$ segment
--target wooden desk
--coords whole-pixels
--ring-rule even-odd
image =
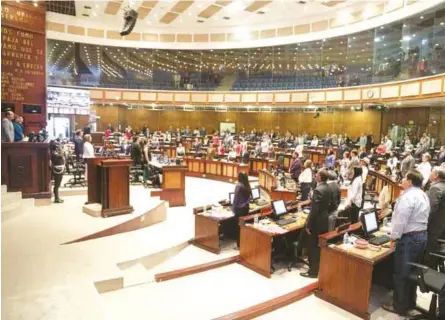
[[[185,175],[187,170],[187,166],[181,165],[162,165],[152,162],[150,164],[162,170],[162,183],[161,190],[156,190],[151,192],[151,196],[159,196],[161,200],[164,200],[169,202],[170,207],[181,206],[186,206],[185,195]]]
[[[378,252],[372,251],[368,249],[364,250],[353,248],[346,250],[342,243],[342,238],[345,233],[361,233],[361,222],[350,225],[348,229],[341,232],[335,230],[319,236],[319,245],[321,249],[319,279],[319,288],[316,294],[319,298],[323,299],[364,319],[369,319],[369,300],[371,287],[373,280],[373,274],[377,267],[385,266],[382,264],[391,256],[394,251],[393,249],[383,248]],[[388,215],[388,211],[380,211],[378,215],[379,223]]]
[[[218,202],[224,207],[224,213],[220,215],[216,214],[203,214],[204,210],[204,207],[193,208],[193,212],[195,216],[195,236],[193,242],[194,245],[211,252],[219,254],[221,250],[221,241],[220,237],[222,224],[226,221],[235,219],[235,217],[231,210],[230,206],[226,200]],[[251,205],[249,212],[250,215],[258,213],[262,210],[270,208],[269,202],[267,205],[259,207],[255,205]],[[206,206],[207,212],[211,210],[211,206]]]
[[[246,222],[254,218],[251,216],[240,218],[240,263],[246,267],[266,277],[271,278],[272,247],[274,239],[288,234],[292,232],[296,232],[302,229],[306,221],[307,215],[302,213],[297,213],[298,218],[296,222],[281,227],[282,232],[278,233],[268,231],[261,227],[254,226],[253,224],[247,224]],[[272,211],[260,214],[264,217],[270,215]],[[289,218],[294,216],[294,214],[289,214],[283,218]],[[296,205],[287,209],[296,209]],[[273,221],[269,225],[276,225]]]
[[[278,161],[270,159],[254,158],[250,158],[249,161],[250,169],[249,174],[254,176],[258,176],[260,170],[264,169],[268,170],[270,166],[271,165],[276,166]]]
[[[269,196],[272,201],[277,200],[294,201],[296,200],[297,192],[296,190],[292,190],[282,189],[280,190],[276,189],[276,177],[266,170],[264,169],[259,171],[259,184],[260,188],[264,190]]]
[[[373,280],[373,273],[377,265],[389,258],[393,253],[395,249],[383,248],[378,252],[372,251],[369,248],[364,250],[355,248],[347,249],[341,242],[336,245],[321,246],[321,254],[319,278],[319,288],[316,294],[319,298],[323,299],[360,317],[364,319],[369,319],[369,301],[371,288]]]
[[[248,172],[248,165],[234,162],[201,159],[201,158],[186,157],[183,160],[186,165],[188,169],[187,174],[189,176],[193,176],[203,178],[208,178],[223,181],[233,182],[237,181],[238,175],[239,172],[243,171]]]
[[[372,187],[374,192],[378,194],[380,193],[384,186],[388,186],[391,201],[393,201],[398,198],[401,193],[403,190],[399,182],[395,180],[391,177],[386,175],[382,172],[379,171],[369,170],[367,178],[367,182],[371,177],[375,177],[375,182]]]
[[[8,192],[12,192],[21,191],[23,198],[51,198],[50,181],[51,174],[49,165],[50,159],[49,143],[29,142],[15,142],[15,143],[1,142],[1,162],[2,166],[1,173],[1,184],[7,185]]]

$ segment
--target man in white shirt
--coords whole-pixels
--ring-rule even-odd
[[[265,138],[261,143],[261,152],[264,154],[268,153],[269,149],[269,144],[267,140]]]
[[[394,294],[392,303],[382,305],[385,310],[403,315],[407,315],[416,305],[416,285],[407,279],[413,267],[407,262],[419,262],[426,247],[427,243],[427,227],[430,208],[428,196],[421,190],[423,178],[421,173],[416,170],[410,170],[406,175],[402,181],[402,187],[404,191],[398,200],[395,206],[392,218],[392,228],[390,236],[391,240],[391,247],[395,246],[394,265]]]
[[[390,136],[389,138],[387,135],[385,144],[386,148],[386,151],[387,153],[391,151],[393,144],[392,139],[391,141]]]
[[[360,165],[362,168],[362,177],[363,183],[365,183],[366,184],[368,172],[369,171],[368,166],[370,162],[369,158],[366,157],[362,159],[361,158]]]
[[[359,146],[362,147],[366,147],[367,141],[367,139],[365,135],[364,134],[363,132],[359,138]]]

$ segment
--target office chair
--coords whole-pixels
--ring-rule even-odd
[[[130,168],[130,180],[132,184],[141,183],[141,179],[140,178],[143,174],[143,166],[141,165],[132,165]]]
[[[408,318],[413,320],[424,319],[438,319],[437,314],[437,307],[438,297],[445,285],[445,274],[418,263],[409,262],[407,263],[414,267],[414,268],[408,278],[410,282],[411,281],[417,284],[421,292],[432,292],[433,294],[428,311],[418,307],[415,308],[422,313],[421,314]],[[445,255],[434,253],[429,253],[443,260],[445,260]]]
[[[80,161],[73,162],[72,167],[73,167],[71,172],[71,170],[69,171],[73,174],[73,178],[69,179],[69,181],[64,184],[64,187],[68,186],[72,187],[78,185],[84,187],[86,186],[85,173],[85,164],[81,161]]]

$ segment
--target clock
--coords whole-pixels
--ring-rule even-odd
[[[374,91],[372,90],[368,90],[367,93],[367,97],[369,98],[373,98],[374,94]]]

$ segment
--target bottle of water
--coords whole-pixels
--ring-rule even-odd
[[[386,227],[388,223],[388,219],[386,216],[383,220],[383,226]]]
[[[347,232],[346,232],[343,237],[343,244],[348,245],[349,243],[349,236]]]
[[[259,216],[260,215],[256,214],[254,216],[254,225],[257,226],[259,222]]]
[[[302,208],[300,204],[298,204],[297,207],[297,213],[298,213],[302,212]]]

